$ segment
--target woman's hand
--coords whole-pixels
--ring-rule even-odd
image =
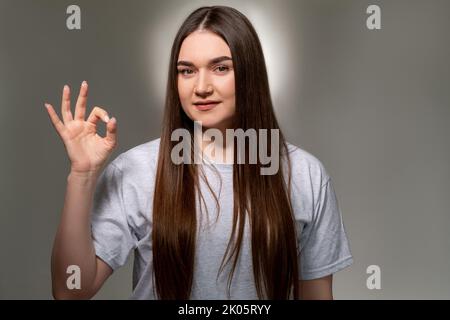
[[[63,123],[59,118],[52,106],[46,103],[45,105],[52,123],[63,142],[66,148],[71,164],[71,172],[80,173],[98,173],[114,149],[117,145],[117,123],[114,117],[109,119],[108,114],[105,110],[99,107],[94,107],[86,121],[85,119],[88,86],[85,80],[81,86],[75,109],[75,117],[72,116],[70,104],[70,90],[67,85],[63,88],[61,111],[62,113]],[[97,124],[100,119],[106,123],[106,137],[101,137],[96,132]]]

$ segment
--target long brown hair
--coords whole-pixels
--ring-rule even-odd
[[[187,117],[181,106],[177,89],[177,60],[182,42],[190,34],[199,29],[206,29],[222,37],[230,49],[235,72],[236,112],[234,128],[249,129],[279,129],[272,105],[265,62],[260,42],[254,28],[245,16],[235,9],[223,6],[200,7],[190,14],[179,29],[172,46],[169,69],[166,98],[155,185],[153,208],[152,242],[154,286],[159,299],[189,299],[193,282],[194,260],[196,245],[197,219],[195,196],[200,193],[197,164],[174,164],[171,160],[171,151],[177,142],[171,141],[171,134],[175,129],[184,128],[193,133],[193,121]],[[291,192],[291,166],[286,141],[279,130],[279,160],[285,155],[288,161],[289,179],[285,181],[282,162],[277,173],[273,175],[260,175],[261,163],[248,164],[248,143],[246,150],[246,164],[237,164],[236,159],[237,154],[235,145],[233,172],[233,226],[229,243],[221,264],[221,270],[228,253],[227,264],[234,255],[233,265],[228,280],[228,293],[240,252],[244,231],[245,220],[249,219],[251,234],[251,248],[256,291],[260,299],[283,299],[298,298],[298,271],[297,238],[290,196]],[[231,243],[235,244],[230,255]],[[269,140],[268,147],[269,153],[271,144]]]

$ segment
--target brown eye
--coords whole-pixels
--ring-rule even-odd
[[[179,69],[178,72],[179,73],[183,75],[189,75],[193,73],[194,72],[190,69]]]
[[[223,73],[229,70],[229,67],[224,65],[220,65],[222,66],[219,66],[215,69],[221,73]]]

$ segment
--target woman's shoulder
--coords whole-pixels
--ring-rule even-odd
[[[287,149],[291,162],[292,171],[292,175],[295,176],[308,177],[308,180],[313,183],[322,186],[327,182],[330,177],[322,161],[318,159],[315,155],[308,151],[303,148],[286,141]]]
[[[121,153],[112,161],[112,165],[116,166],[120,170],[129,172],[132,171],[138,171],[144,168],[148,169],[150,165],[150,167],[156,165],[159,151],[160,138],[156,138],[145,142],[130,148],[127,150]]]

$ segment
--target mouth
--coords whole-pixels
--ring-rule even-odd
[[[210,110],[217,106],[222,101],[212,101],[209,100],[205,101],[198,101],[193,103],[194,106],[197,110],[204,111]]]

